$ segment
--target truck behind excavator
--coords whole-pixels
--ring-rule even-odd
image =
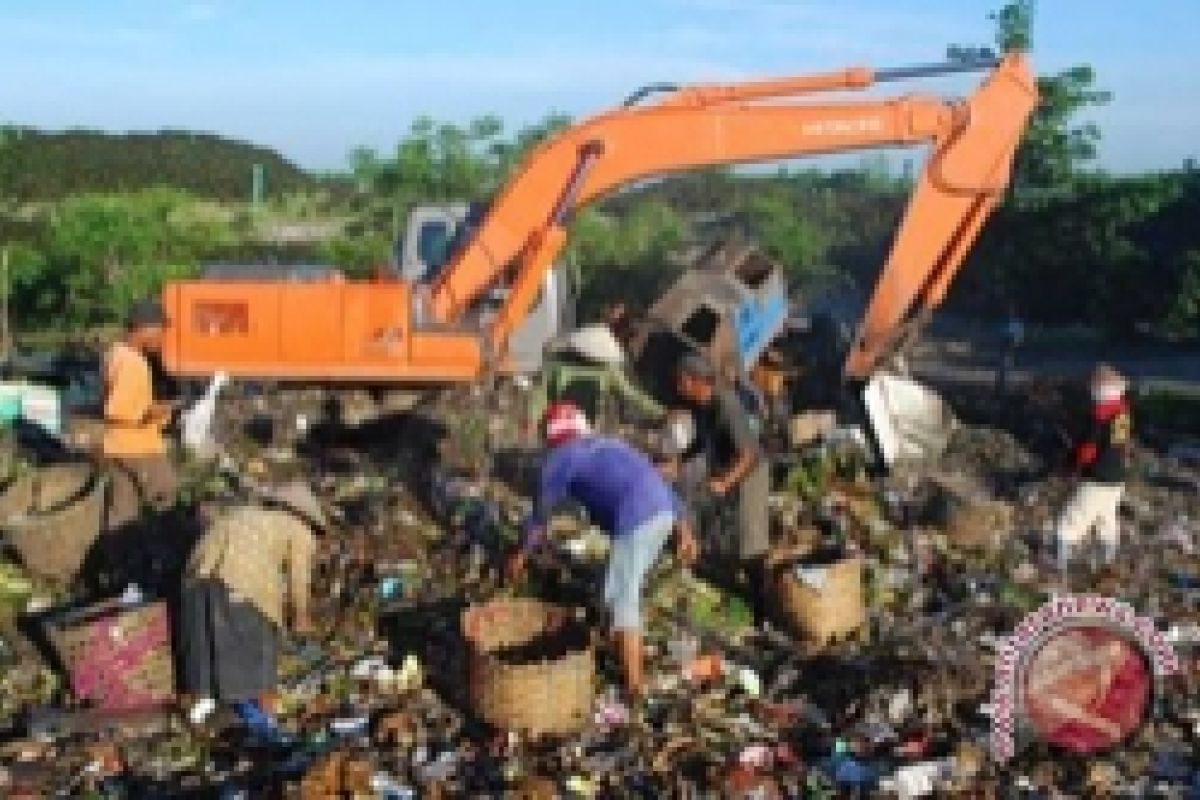
[[[621,107],[572,125],[535,149],[477,222],[461,207],[419,209],[410,223],[397,270],[369,281],[228,279],[173,282],[164,288],[164,305],[173,324],[164,349],[164,366],[175,376],[197,378],[224,371],[233,377],[291,384],[410,389],[474,381],[488,374],[535,370],[542,345],[572,321],[564,297],[566,270],[555,270],[573,214],[584,205],[633,182],[693,168],[745,164],[882,147],[927,145],[929,150],[899,228],[844,363],[842,378],[867,384],[868,406],[882,403],[876,372],[911,339],[942,300],[985,222],[1008,186],[1014,155],[1037,100],[1036,81],[1022,53],[1012,53],[999,60],[987,57],[887,70],[855,68],[823,74],[725,84],[651,85],[631,95]],[[731,327],[741,366],[778,329],[788,309],[776,292],[733,292],[746,300],[718,309]],[[881,83],[970,71],[988,71],[980,85],[962,101],[926,96],[810,101],[815,94],[862,91]]]

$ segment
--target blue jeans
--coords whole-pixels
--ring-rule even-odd
[[[648,572],[663,549],[674,527],[675,520],[673,514],[665,513],[654,517],[627,534],[612,539],[604,593],[605,601],[611,613],[615,630],[640,631],[641,623],[640,604],[641,594]]]

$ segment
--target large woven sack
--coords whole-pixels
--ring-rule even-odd
[[[864,627],[866,620],[863,584],[863,563],[861,558],[854,557],[831,561],[807,557],[800,559],[774,559],[772,566],[772,586],[778,608],[784,620],[796,635],[810,645],[822,646],[857,635]]]
[[[52,464],[38,468],[34,474],[35,492],[33,508],[39,512],[50,512],[56,510],[81,498],[95,474],[95,469],[91,464],[80,462]]]
[[[595,692],[593,647],[586,631],[581,632],[581,647],[545,659],[512,664],[504,654],[514,648],[536,647],[537,642],[560,626],[578,625],[569,610],[535,600],[502,598],[467,609],[463,614],[462,629],[469,648],[469,695],[473,710],[481,719],[501,729],[522,731],[532,735],[573,733],[589,723]]]
[[[91,473],[82,488],[74,496],[62,497],[67,483],[73,483],[78,476],[71,472],[70,476],[57,479],[42,496],[53,504],[45,505],[40,501],[36,485],[33,491],[33,507],[27,512],[0,519],[0,534],[28,570],[35,575],[53,581],[68,582],[77,575],[101,530],[105,500],[105,480],[97,474]]]

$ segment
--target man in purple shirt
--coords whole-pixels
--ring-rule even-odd
[[[615,644],[627,692],[633,701],[641,697],[643,680],[640,597],[645,578],[673,530],[677,532],[677,555],[686,566],[692,564],[698,553],[697,541],[682,515],[681,501],[646,457],[622,441],[593,435],[581,410],[568,403],[557,403],[548,409],[542,422],[549,455],[542,468],[539,494],[520,550],[508,563],[509,580],[518,580],[524,571],[527,555],[542,543],[549,517],[564,501],[574,500],[585,508],[591,520],[612,538],[605,587],[605,600],[612,616]]]

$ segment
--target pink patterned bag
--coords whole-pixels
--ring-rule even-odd
[[[174,671],[172,658],[170,629],[166,605],[160,601],[128,606],[112,600],[62,615],[48,623],[48,635],[69,674],[73,693],[77,699],[105,711],[124,711],[148,708],[171,700],[174,692]]]

